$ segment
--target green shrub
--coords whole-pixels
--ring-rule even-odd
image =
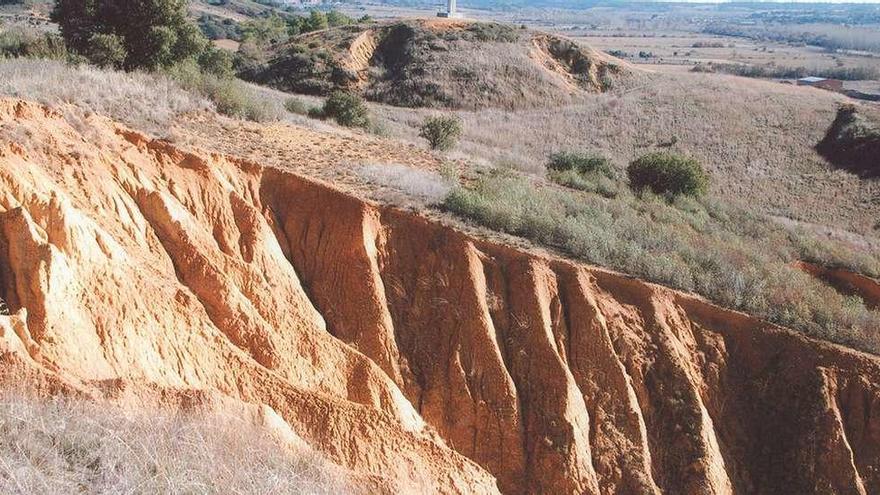
[[[325,118],[332,118],[341,125],[348,127],[358,127],[365,128],[369,126],[369,113],[363,98],[351,92],[335,91],[326,100],[323,107],[323,114]]]
[[[574,152],[560,152],[551,154],[547,168],[556,171],[574,171],[582,174],[599,173],[609,177],[613,176],[613,169],[610,160],[603,156],[594,153]]]
[[[127,56],[126,50],[120,37],[113,34],[103,34],[99,33],[93,35],[90,39],[90,46],[85,54],[86,58],[94,64],[101,67],[108,68],[116,68],[121,67]]]
[[[573,189],[577,189],[582,191],[596,193],[608,198],[615,198],[619,193],[619,184],[613,179],[605,175],[597,173],[589,173],[585,174],[572,170],[550,170],[547,178],[556,183]]]
[[[307,114],[308,117],[318,119],[322,119],[326,118],[323,107],[312,107],[308,109]]]
[[[198,63],[202,70],[222,78],[232,78],[235,74],[233,66],[233,61],[234,57],[232,53],[226,50],[213,48],[210,47],[202,52],[198,59]]]
[[[306,104],[299,99],[294,97],[290,97],[284,102],[284,106],[287,111],[291,113],[302,115],[308,115],[310,109],[306,105]]]
[[[435,150],[447,151],[453,148],[456,144],[462,133],[462,122],[458,117],[450,116],[433,116],[426,119],[420,129],[419,136],[427,140],[431,148]]]
[[[695,159],[668,152],[654,152],[643,156],[629,164],[627,171],[631,187],[638,192],[649,190],[654,193],[668,196],[687,195],[697,197],[702,196],[708,189],[709,179],[707,174]]]

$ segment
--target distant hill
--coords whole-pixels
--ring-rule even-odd
[[[562,37],[504,24],[453,20],[432,19],[345,26],[299,36],[273,49],[267,61],[245,70],[242,77],[257,83],[269,85],[281,90],[322,95],[341,88],[356,91],[373,101],[408,107],[487,108],[525,108],[569,101],[585,94],[605,91],[635,71],[625,62]]]

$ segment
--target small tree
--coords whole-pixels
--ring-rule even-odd
[[[668,152],[654,152],[643,156],[634,161],[628,166],[627,171],[631,187],[638,192],[648,189],[657,194],[672,196],[685,195],[697,197],[702,195],[707,191],[709,183],[709,177],[700,164],[695,159]]]
[[[333,118],[341,125],[349,127],[359,127],[366,128],[369,124],[369,113],[363,98],[351,92],[339,91],[334,91],[326,100],[323,107],[323,115],[327,118]]]
[[[354,19],[337,10],[330,10],[326,15],[327,22],[330,27],[342,26],[352,24],[354,23]]]
[[[329,25],[327,17],[324,13],[318,10],[311,10],[309,17],[305,19],[304,23],[301,27],[301,32],[309,32],[327,29]]]
[[[419,136],[427,140],[432,149],[444,151],[452,149],[456,144],[462,133],[462,123],[459,118],[452,116],[433,116],[426,119],[420,129]]]

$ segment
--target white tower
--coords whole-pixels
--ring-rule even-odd
[[[444,17],[449,18],[458,17],[458,14],[456,10],[456,0],[447,0],[447,7],[445,12],[438,12],[438,17]]]

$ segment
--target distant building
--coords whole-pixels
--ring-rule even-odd
[[[811,76],[798,79],[796,84],[799,86],[810,86],[833,91],[843,91],[843,82],[840,80]]]

